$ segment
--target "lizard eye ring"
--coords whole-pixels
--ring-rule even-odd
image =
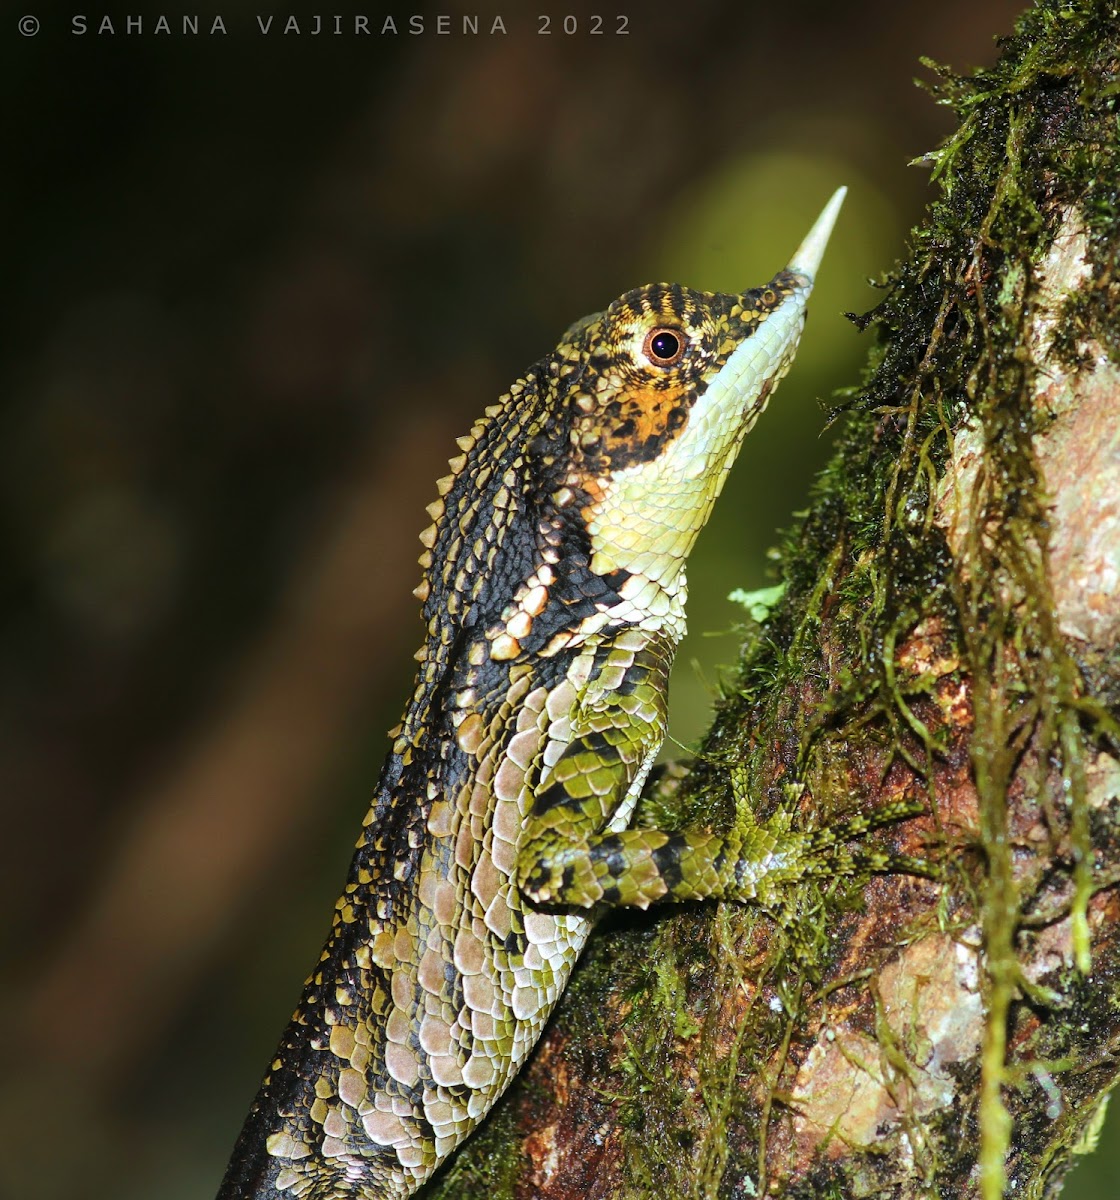
[[[672,366],[679,362],[683,356],[686,344],[684,336],[680,330],[672,327],[663,326],[654,328],[647,334],[643,346],[643,354],[653,364],[660,367]]]

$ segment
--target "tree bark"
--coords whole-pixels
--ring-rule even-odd
[[[782,600],[747,636],[740,671],[691,770],[665,778],[642,812],[646,821],[719,824],[730,819],[729,765],[747,764],[755,807],[767,814],[802,786],[797,813],[807,826],[905,798],[924,800],[929,814],[874,835],[897,851],[941,860],[945,877],[932,881],[899,874],[800,886],[780,920],[743,906],[695,905],[612,918],[598,933],[539,1049],[493,1117],[426,1193],[428,1197],[785,1197],[1052,1196],[1097,1117],[1120,1064],[1120,720],[1120,207],[1116,111],[1120,23],[1114,4],[1044,2],[1025,15],[994,69],[961,79],[941,69],[934,96],[958,112],[959,129],[929,160],[941,191],[869,323],[877,335],[864,380],[845,407],[843,437],[806,514],[784,542]]]

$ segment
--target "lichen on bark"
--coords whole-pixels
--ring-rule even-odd
[[[784,538],[782,599],[745,645],[740,668],[691,771],[669,774],[647,805],[645,820],[718,823],[730,820],[729,766],[745,763],[759,812],[770,812],[802,784],[799,812],[807,824],[903,798],[924,798],[930,814],[887,831],[894,849],[941,858],[946,876],[937,882],[899,875],[800,887],[781,923],[750,908],[706,904],[614,918],[598,933],[537,1053],[496,1113],[428,1192],[429,1197],[534,1197],[947,1196],[1052,1195],[1116,1077],[1120,1036],[1120,719],[1120,149],[1120,15],[1115,4],[1045,2],[1026,13],[993,68],[963,79],[940,67],[933,97],[955,109],[959,128],[928,160],[940,191],[867,324],[876,338],[864,380],[846,399],[837,454],[815,484],[810,510]]]

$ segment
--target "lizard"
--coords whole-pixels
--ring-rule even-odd
[[[653,901],[716,898],[763,903],[811,875],[910,868],[900,855],[846,852],[843,841],[916,811],[903,803],[817,831],[797,832],[786,817],[760,824],[744,813],[729,832],[629,828],[631,817],[666,732],[668,670],[685,628],[686,560],[744,440],[794,359],[816,275],[846,190],[837,190],[786,267],[764,286],[736,294],[706,293],[667,283],[640,287],[576,324],[461,438],[421,539],[423,578],[417,590],[427,628],[414,689],[383,769],[326,942],[239,1136],[217,1200],[403,1200],[416,1191],[491,1109],[536,1044],[599,914],[612,905],[648,906]]]

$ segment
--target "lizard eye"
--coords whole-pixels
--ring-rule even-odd
[[[685,340],[680,330],[670,327],[657,327],[650,331],[645,340],[643,347],[643,353],[654,365],[662,367],[671,366],[679,362],[683,355],[685,347]]]

